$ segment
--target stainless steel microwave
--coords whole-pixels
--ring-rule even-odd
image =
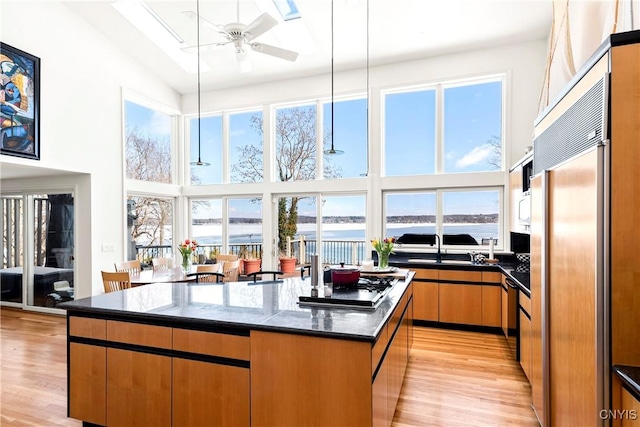
[[[530,191],[525,191],[522,195],[519,201],[518,206],[518,221],[520,225],[527,226],[531,225],[531,196]]]

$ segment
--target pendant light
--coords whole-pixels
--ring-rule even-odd
[[[200,166],[209,166],[210,164],[201,160],[201,85],[200,78],[201,80],[200,61],[200,53],[201,49],[200,42],[200,5],[199,0],[196,0],[196,8],[197,36],[197,111],[198,115],[197,119],[198,137],[198,160],[195,162],[191,162],[191,165]]]
[[[331,148],[327,150],[323,150],[325,155],[339,155],[345,152],[341,150],[336,150],[334,147],[334,0],[331,0]]]

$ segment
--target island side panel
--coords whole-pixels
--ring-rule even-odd
[[[371,343],[328,338],[269,332],[251,331],[251,418],[253,426],[293,425],[298,426],[371,426],[372,419]]]

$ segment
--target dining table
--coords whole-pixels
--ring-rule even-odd
[[[180,266],[170,269],[155,271],[151,269],[143,270],[136,274],[130,274],[131,286],[137,286],[154,283],[168,283],[185,282],[196,281],[197,275],[190,273],[195,273],[195,268],[190,272],[185,273]]]

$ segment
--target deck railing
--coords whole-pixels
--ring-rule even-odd
[[[366,250],[367,245],[365,241],[341,240],[324,240],[321,251],[323,262],[327,264],[337,264],[343,262],[349,265],[360,265],[362,261],[368,257]],[[310,262],[311,255],[318,253],[316,239],[309,240],[301,236],[296,239],[292,239],[287,246],[287,253],[297,258],[297,264],[304,264]],[[171,257],[175,256],[174,248],[170,245],[152,245],[150,246],[136,246],[136,257],[144,265],[151,265],[151,259],[155,257]],[[262,258],[263,251],[261,243],[241,243],[229,245],[228,253],[237,255],[241,258],[247,255],[254,257]],[[194,256],[194,262],[203,263],[213,258],[222,251],[222,244],[199,244]]]

